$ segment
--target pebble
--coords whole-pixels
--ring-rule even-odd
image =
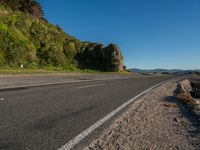
[[[174,121],[179,122],[180,122],[180,119],[178,118],[174,118]]]

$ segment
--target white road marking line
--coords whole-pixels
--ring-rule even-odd
[[[3,99],[5,98],[0,98],[1,101],[5,100]]]
[[[8,89],[9,91],[9,89],[20,88],[26,88],[31,87],[44,86],[53,85],[64,84],[73,83],[86,82],[101,81],[111,80],[130,79],[134,79],[143,78],[141,77],[137,77],[138,76],[134,77],[122,77],[108,78],[96,79],[92,79],[80,80],[82,79],[78,80],[73,80],[65,82],[60,82],[46,83],[30,84],[30,85],[14,86],[0,87],[0,90],[4,90]],[[157,76],[145,76],[147,77],[143,77],[145,78],[152,78]]]
[[[76,87],[76,89],[88,88],[93,87],[105,85],[106,84],[94,84],[92,85],[88,85],[84,86]]]
[[[119,112],[124,108],[126,107],[135,100],[141,96],[145,94],[154,88],[157,87],[162,84],[166,83],[168,81],[163,81],[165,82],[162,82],[144,91],[138,95],[134,97],[120,106],[110,113],[104,117],[88,128],[82,132],[74,138],[60,148],[57,149],[60,150],[69,150],[71,149],[76,145],[82,140],[86,137],[96,129],[106,122],[107,121]]]
[[[108,78],[96,79],[80,80],[75,80],[64,82],[60,82],[48,83],[34,84],[28,85],[18,86],[2,87],[1,86],[0,90],[10,89],[17,88],[26,88],[31,87],[44,86],[53,85],[64,84],[73,83],[86,82],[99,81],[110,80],[125,79],[136,79],[140,77],[120,77],[118,78]]]

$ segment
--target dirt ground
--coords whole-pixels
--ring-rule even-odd
[[[189,109],[184,105],[178,102],[173,96],[177,85],[176,81],[173,81],[166,83],[155,89],[151,91],[142,97],[127,110],[122,116],[118,117],[108,129],[104,132],[100,138],[95,140],[87,147],[84,148],[87,150],[98,150],[102,149],[109,150],[170,150],[200,150],[200,119],[189,111]]]

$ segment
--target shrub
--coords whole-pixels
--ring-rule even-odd
[[[74,58],[76,54],[76,50],[75,43],[71,42],[67,42],[69,43],[64,44],[64,48],[62,49],[64,49],[64,53],[67,58],[69,59],[73,59]]]
[[[33,44],[28,40],[19,32],[16,31],[9,28],[4,24],[0,23],[0,44],[1,42],[0,48],[4,54],[4,57],[6,61],[6,64],[15,66],[21,64],[25,64],[34,62],[36,58],[36,50]]]
[[[4,52],[1,50],[0,51],[0,66],[3,67],[4,66],[6,61],[5,58]]]
[[[200,98],[200,80],[193,80],[191,81],[192,91],[192,95],[197,98]]]

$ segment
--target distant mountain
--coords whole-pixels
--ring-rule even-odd
[[[129,69],[129,71],[136,73],[156,73],[154,72],[159,73],[164,73],[162,72],[173,73],[177,72],[180,73],[185,72],[185,70],[177,69],[144,69],[132,68],[134,69]]]

